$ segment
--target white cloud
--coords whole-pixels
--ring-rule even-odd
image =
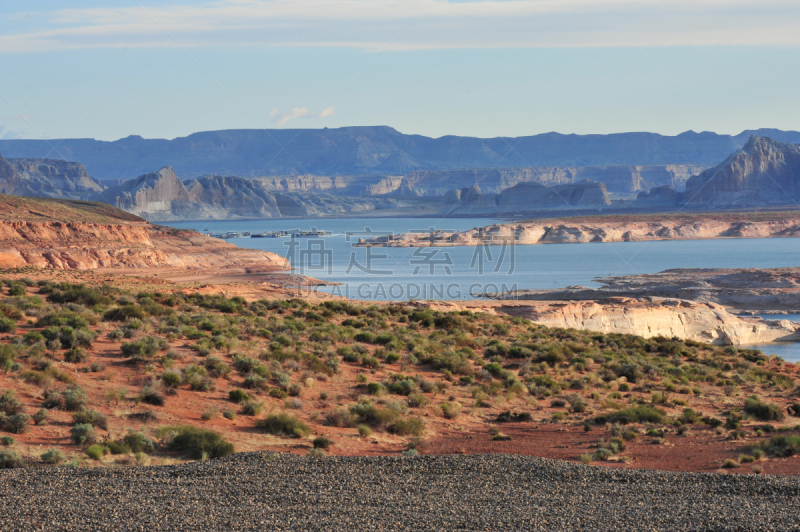
[[[88,48],[176,46],[172,39],[165,39],[166,31],[182,46],[258,45],[271,46],[331,46],[378,50],[444,49],[449,48],[659,46],[719,45],[800,45],[800,3],[795,0],[560,0],[533,0],[452,2],[445,0],[219,0],[196,5],[170,5],[154,7],[67,9],[35,14],[42,27],[27,33],[0,35],[0,52],[30,52]]]
[[[296,119],[314,115],[317,118],[324,118],[329,117],[335,114],[336,110],[334,106],[328,106],[320,112],[315,114],[305,107],[296,107],[286,111],[280,112],[276,107],[271,111],[269,116],[272,118],[274,123],[280,126],[284,125],[288,122]]]
[[[279,112],[276,108],[269,114],[275,124],[282,126],[288,122],[288,121],[307,116],[311,114],[309,110],[305,107],[296,107],[284,112]]]
[[[334,115],[337,109],[333,106],[329,106],[324,109],[318,114],[318,117],[323,118],[325,118]]]

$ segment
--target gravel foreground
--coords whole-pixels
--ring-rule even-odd
[[[71,469],[63,468],[0,471],[0,493],[4,510],[0,515],[0,530],[160,530],[510,530],[800,530],[800,479],[793,477],[682,473],[590,467],[562,461],[510,455],[309,458],[285,454],[243,453],[223,459],[175,466]]]

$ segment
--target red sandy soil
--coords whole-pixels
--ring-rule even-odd
[[[57,360],[53,365],[88,392],[90,405],[108,417],[109,431],[99,431],[104,438],[119,439],[130,427],[151,434],[157,426],[188,423],[220,431],[241,451],[267,450],[305,454],[311,446],[311,439],[290,439],[267,435],[253,427],[253,418],[239,414],[231,421],[219,415],[205,422],[200,417],[207,408],[240,410],[228,400],[228,390],[241,387],[243,377],[234,372],[226,379],[216,379],[216,391],[198,392],[181,388],[162,407],[134,403],[133,398],[145,383],[146,375],[142,368],[128,364],[120,351],[120,343],[107,340],[104,334],[117,325],[102,322],[94,329],[99,333],[85,364],[68,364]],[[578,461],[581,454],[592,452],[599,439],[610,440],[611,436],[605,427],[593,425],[591,432],[584,432],[583,423],[593,417],[592,412],[568,415],[563,422],[550,421],[553,413],[566,411],[563,407],[551,407],[549,399],[537,401],[527,395],[508,399],[498,396],[490,407],[476,408],[468,387],[453,385],[431,399],[431,404],[420,409],[428,428],[418,447],[420,453],[439,454],[511,453]],[[356,428],[336,428],[323,425],[325,411],[354,404],[367,389],[356,384],[356,375],[365,368],[342,362],[339,373],[330,378],[308,382],[301,395],[302,408],[292,411],[284,400],[258,393],[257,400],[265,402],[264,414],[286,410],[311,425],[315,436],[326,435],[334,442],[328,453],[336,455],[395,455],[408,448],[411,438],[396,436],[375,429],[368,438],[359,438]],[[600,466],[706,472],[752,473],[752,463],[731,469],[720,468],[725,461],[749,453],[748,446],[767,437],[756,438],[752,429],[760,423],[748,423],[746,440],[730,441],[704,425],[693,425],[685,435],[679,435],[674,428],[668,429],[662,444],[653,444],[654,438],[645,435],[642,425],[638,438],[627,443],[624,462],[593,462]],[[87,272],[55,272],[56,280],[106,282],[144,289],[155,286],[164,291],[183,289],[231,295],[245,294],[251,299],[291,297],[279,288],[261,283],[182,287],[163,279],[123,277]],[[48,426],[31,426],[26,433],[12,436],[18,441],[14,448],[24,456],[36,457],[53,447],[72,457],[84,456],[82,450],[69,443],[68,433],[72,423],[72,414],[64,411],[53,411]],[[14,388],[30,415],[40,408],[41,387],[0,373],[0,390]],[[701,413],[725,403],[740,405],[748,393],[744,385],[737,396],[727,398],[716,387],[708,387],[688,405]],[[757,462],[764,473],[800,475],[800,456],[788,458],[769,458]],[[446,400],[457,400],[464,406],[462,415],[452,420],[443,419],[437,405]],[[501,411],[530,412],[534,421],[527,423],[499,423],[494,420]],[[186,356],[180,365],[203,361],[182,340],[172,343],[172,348]],[[403,372],[399,364],[388,364],[368,375],[370,381],[379,381],[391,374]],[[107,389],[127,387],[128,397],[117,404],[105,398]],[[436,381],[441,380],[441,372],[415,368],[412,373]],[[98,374],[77,371],[93,362],[101,362],[106,368]],[[493,427],[514,438],[509,441],[492,441],[490,431]],[[127,416],[147,411],[155,413],[155,421],[143,422]],[[108,457],[103,464],[131,463],[132,457]],[[150,464],[172,463],[178,457],[152,457]],[[684,407],[665,407],[670,416],[678,416]],[[23,324],[16,333],[20,335],[36,328]],[[4,277],[33,277],[30,271]],[[54,271],[40,274],[52,280]],[[87,459],[86,465],[99,465]],[[793,425],[791,417],[784,424]],[[768,398],[779,404],[780,399]]]

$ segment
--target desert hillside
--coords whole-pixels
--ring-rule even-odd
[[[151,224],[139,217],[102,203],[32,198],[0,195],[0,268],[34,267],[83,270],[106,268],[115,269],[135,268],[199,269],[203,268],[236,269],[265,272],[287,269],[286,260],[273,253],[239,248],[223,241],[202,235],[194,231],[180,230]]]
[[[445,312],[413,304],[371,306],[343,301],[309,302],[296,299],[249,299],[157,281],[128,287],[114,286],[120,278],[91,272],[6,272],[0,297],[0,354],[6,371],[0,375],[0,419],[3,467],[71,462],[87,465],[153,464],[224,456],[235,451],[269,450],[316,454],[517,453],[610,465],[699,471],[736,470],[797,473],[797,463],[780,458],[796,452],[794,415],[800,415],[794,394],[799,380],[796,366],[751,350],[723,349],[697,342],[549,328],[521,318],[466,311]],[[67,282],[64,274],[85,283]]]

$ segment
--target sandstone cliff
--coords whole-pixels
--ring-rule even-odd
[[[800,268],[781,268],[777,269],[673,269],[654,274],[647,274],[607,277],[595,279],[601,285],[597,288],[573,287],[548,290],[524,290],[498,295],[499,299],[580,301],[604,299],[612,297],[633,297],[638,298],[651,296],[686,299],[722,305],[739,311],[800,313]]]
[[[185,187],[178,178],[171,167],[165,167],[158,171],[149,173],[115,187],[110,188],[91,198],[107,203],[125,211],[157,220],[169,219],[173,210],[179,208],[189,202],[189,194]]]
[[[507,224],[496,224],[456,233],[443,233],[423,234],[411,233],[380,237],[361,241],[361,246],[424,247],[443,245],[457,245],[470,246],[482,244],[499,244],[506,242],[523,244],[588,243],[663,240],[686,240],[720,238],[749,238],[800,237],[800,218],[796,212],[786,213],[771,213],[748,213],[681,215],[604,216],[590,217],[580,217]]]
[[[588,330],[603,333],[633,334],[647,338],[658,336],[699,341],[717,345],[744,345],[780,341],[800,341],[800,325],[786,320],[763,320],[759,318],[740,317],[730,313],[720,305],[675,299],[649,298],[613,298],[596,301],[564,302],[551,301],[533,302],[502,301],[490,302],[437,302],[420,304],[443,310],[465,309],[520,316],[545,326]]]
[[[89,175],[85,167],[78,163],[46,159],[4,159],[0,154],[0,193],[25,196],[79,199],[103,190],[103,186]]]
[[[605,207],[611,204],[609,197],[604,184],[590,181],[584,181],[574,184],[547,186],[537,183],[520,183],[497,194],[485,194],[476,186],[458,191],[449,192],[443,199],[439,213],[449,215],[507,213],[520,213],[538,210],[581,209],[593,209]]]
[[[724,162],[687,180],[685,202],[690,205],[740,205],[749,206],[772,205],[797,205],[800,200],[800,146],[753,136],[741,149],[729,157]]]
[[[184,269],[237,267],[254,271],[284,270],[288,268],[285,259],[273,253],[238,248],[232,244],[191,231],[156,226],[106,205],[87,202],[61,202],[1,195],[0,200],[0,268],[36,267],[80,270],[106,268],[179,268]]]

